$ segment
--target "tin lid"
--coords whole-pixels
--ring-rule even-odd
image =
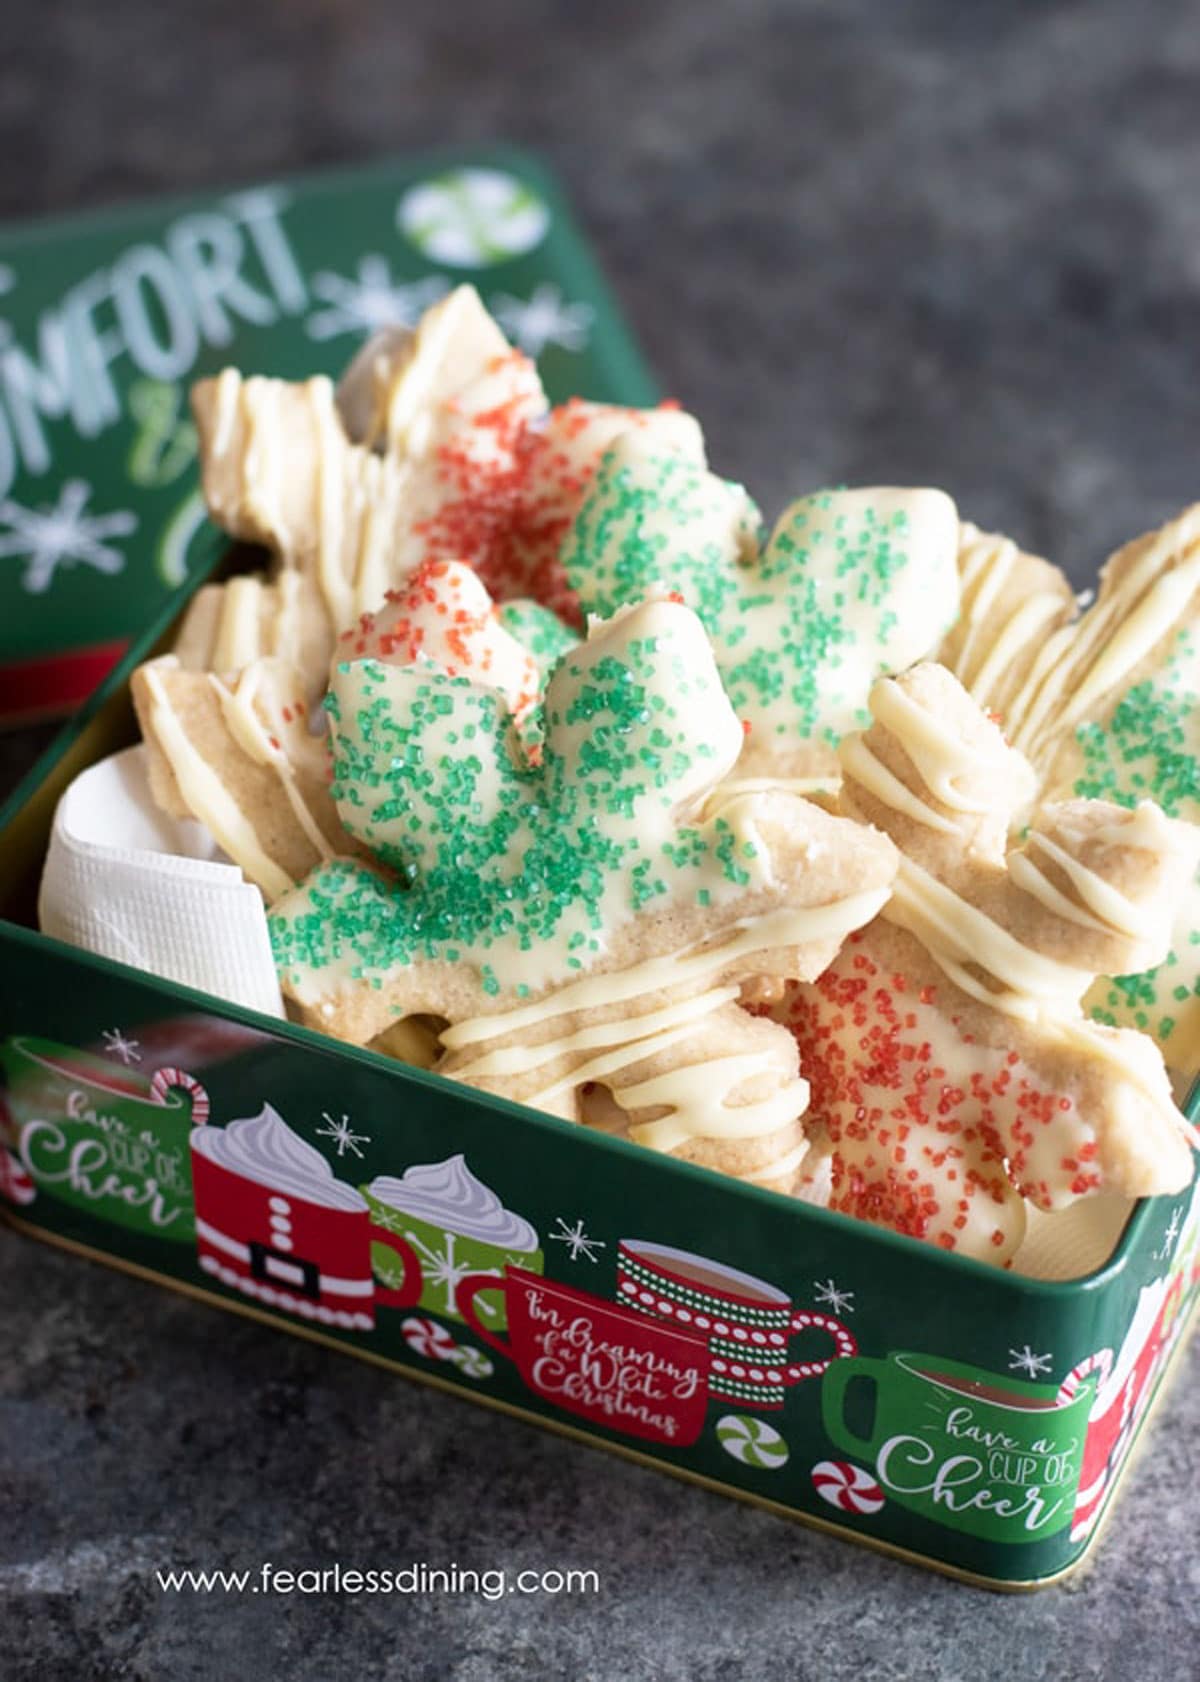
[[[341,371],[366,333],[386,323],[408,324],[451,285],[472,281],[513,342],[534,356],[552,401],[578,393],[599,400],[645,405],[658,395],[560,190],[540,162],[508,149],[429,154],[346,172],[302,177],[0,230],[0,724],[68,711],[96,684],[193,565],[208,564],[214,551],[198,487],[188,387],[225,366],[291,378]]]

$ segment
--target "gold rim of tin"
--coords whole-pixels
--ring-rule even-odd
[[[1107,1528],[1131,1467],[1140,1455],[1146,1429],[1178,1367],[1178,1357],[1191,1336],[1197,1317],[1191,1311],[1140,1422],[1133,1446],[1123,1462],[1099,1520],[1080,1555],[1056,1573],[1035,1579],[1005,1579],[989,1577],[802,1511],[661,1459],[481,1392],[473,1392],[368,1349],[357,1348],[327,1334],[292,1323],[273,1314],[213,1293],[203,1286],[179,1280],[109,1252],[47,1230],[0,1206],[0,1220],[15,1230],[47,1244],[211,1306],[365,1362],[473,1404],[482,1406],[685,1482],[762,1509],[774,1515],[968,1585],[1000,1593],[1030,1593],[1062,1583],[1091,1563],[1093,1552]]]

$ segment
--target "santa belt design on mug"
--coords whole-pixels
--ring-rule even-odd
[[[419,1259],[404,1240],[373,1227],[365,1203],[359,1208],[334,1208],[257,1183],[199,1153],[193,1157],[198,1261],[200,1268],[226,1286],[268,1306],[326,1326],[355,1331],[373,1331],[377,1307],[409,1308],[417,1303],[424,1283]],[[404,1272],[399,1289],[384,1288],[372,1275],[370,1243],[385,1243],[400,1259]]]
[[[199,1258],[200,1266],[226,1283],[273,1306],[350,1329],[371,1330],[374,1316],[367,1312],[354,1312],[354,1299],[375,1299],[376,1289],[373,1278],[343,1278],[321,1272],[317,1263],[257,1241],[246,1243],[228,1236],[203,1219],[196,1219],[197,1236],[203,1246]],[[222,1265],[214,1250],[250,1268],[248,1274]],[[340,1310],[333,1306],[333,1299],[348,1299]]]

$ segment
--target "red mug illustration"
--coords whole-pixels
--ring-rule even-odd
[[[544,1401],[628,1436],[680,1447],[696,1442],[704,1425],[708,1396],[709,1352],[704,1337],[654,1321],[598,1297],[509,1264],[501,1281],[492,1274],[469,1274],[457,1288],[459,1314],[483,1341],[515,1364],[526,1386]],[[486,1290],[505,1292],[508,1336],[503,1337],[484,1324],[474,1302],[477,1295]]]
[[[711,1354],[710,1390],[713,1398],[759,1409],[781,1409],[789,1387],[825,1372],[835,1359],[855,1355],[858,1341],[840,1320],[820,1312],[794,1309],[789,1296],[770,1283],[699,1255],[640,1239],[622,1239],[618,1251],[617,1285],[620,1299],[641,1314],[665,1320],[681,1330],[702,1335],[708,1342]],[[789,1345],[793,1336],[813,1329],[833,1338],[834,1349],[814,1359],[789,1360]]]
[[[268,1103],[259,1116],[233,1122],[226,1128],[195,1127],[191,1140],[198,1259],[200,1267],[222,1283],[265,1305],[322,1325],[354,1331],[372,1331],[376,1306],[407,1308],[418,1304],[424,1283],[418,1255],[404,1239],[373,1225],[368,1205],[357,1189],[336,1179],[324,1158],[295,1134]],[[403,1270],[399,1288],[385,1288],[373,1277],[371,1244],[385,1244],[399,1256]]]
[[[1063,1391],[1068,1393],[1079,1375],[1097,1372],[1095,1399],[1089,1415],[1080,1481],[1071,1534],[1072,1541],[1090,1534],[1103,1509],[1107,1495],[1129,1450],[1185,1318],[1179,1311],[1184,1294],[1184,1278],[1179,1274],[1142,1289],[1134,1319],[1115,1361],[1111,1349],[1103,1349],[1083,1362],[1064,1380]]]

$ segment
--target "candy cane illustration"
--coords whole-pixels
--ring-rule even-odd
[[[1085,1380],[1096,1374],[1095,1393],[1099,1393],[1110,1374],[1114,1357],[1111,1348],[1104,1348],[1088,1356],[1075,1365],[1062,1381],[1056,1396],[1056,1405],[1064,1406],[1074,1400]]]
[[[186,1071],[173,1067],[162,1067],[157,1070],[150,1081],[151,1096],[159,1104],[166,1104],[168,1090],[177,1089],[186,1092],[191,1100],[191,1123],[197,1126],[207,1123],[211,1110],[210,1100],[204,1086]]]

